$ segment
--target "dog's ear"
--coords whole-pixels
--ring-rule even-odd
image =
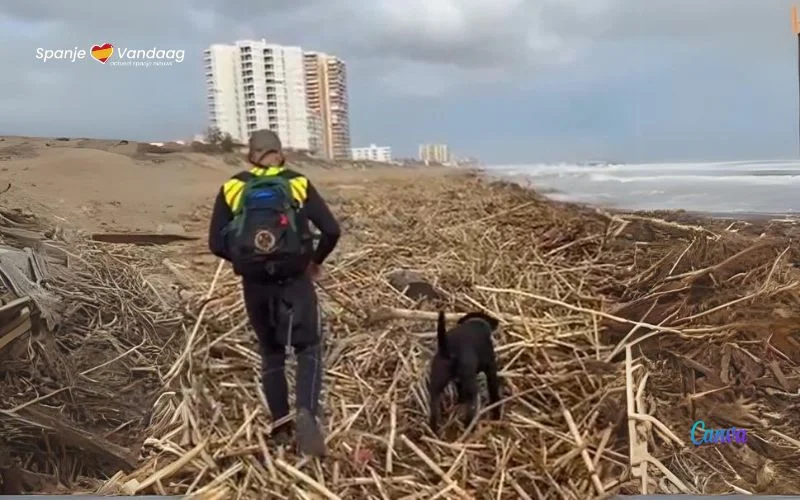
[[[437,324],[437,337],[438,351],[441,355],[446,356],[448,355],[447,340],[447,334],[445,320],[445,315],[444,311],[439,311],[438,315]]]
[[[461,324],[469,320],[474,319],[479,319],[484,321],[489,324],[492,331],[496,330],[499,325],[499,320],[483,312],[477,311],[479,312],[471,312],[463,316],[458,320],[458,324]]]

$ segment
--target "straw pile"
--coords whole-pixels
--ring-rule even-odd
[[[206,266],[178,270],[198,285],[189,306],[194,322],[182,354],[163,377],[172,387],[156,404],[143,460],[136,473],[119,474],[101,486],[100,492],[193,494],[203,498],[485,498],[589,498],[615,492],[800,492],[800,474],[790,464],[798,460],[797,415],[798,377],[791,375],[797,362],[798,275],[785,239],[754,241],[719,227],[715,231],[643,217],[617,216],[553,204],[515,186],[485,184],[463,175],[418,183],[408,181],[366,181],[357,189],[331,191],[330,196],[348,234],[320,287],[327,319],[326,426],[331,457],[318,463],[264,441],[270,425],[258,381],[259,354],[246,320],[236,280],[225,267]],[[432,353],[435,311],[440,306],[451,312],[484,309],[504,319],[496,342],[505,385],[504,419],[497,423],[483,419],[471,430],[452,417],[439,439],[426,430],[425,370]],[[748,429],[748,446],[694,447],[688,439],[692,421],[703,419],[709,428],[737,426]],[[432,283],[444,299],[417,303],[389,284],[389,275],[399,269],[413,270]]]
[[[86,481],[86,489],[104,493],[190,494],[203,498],[547,498],[587,499],[612,493],[725,492],[797,493],[800,488],[797,430],[798,363],[798,273],[787,237],[757,239],[719,227],[707,229],[645,217],[613,215],[554,204],[511,185],[487,185],[470,176],[450,176],[426,179],[365,180],[357,186],[331,187],[328,197],[344,224],[346,236],[320,285],[327,326],[325,422],[331,456],[323,461],[308,460],[264,441],[271,425],[259,387],[259,354],[245,316],[236,278],[224,267],[202,262],[200,246],[171,269],[193,293],[186,296],[183,346],[139,357],[129,354],[127,363],[150,365],[167,389],[154,404],[139,465],[134,472],[120,472],[106,481]],[[473,429],[464,429],[454,411],[438,439],[426,427],[425,377],[434,342],[435,311],[441,307],[452,313],[482,308],[504,320],[496,339],[505,396],[503,421],[491,422],[485,415]],[[101,303],[106,313],[118,309],[141,322],[118,337],[137,335],[116,351],[166,338],[145,327],[151,311],[164,311],[161,322],[174,321],[138,281],[97,272],[73,287],[94,287],[99,274],[108,291],[81,320],[87,331],[109,330],[124,323],[92,322]],[[703,419],[708,428],[742,427],[748,429],[748,444],[694,447],[688,438],[692,422]],[[412,270],[434,285],[441,299],[415,301],[389,283],[394,271]],[[115,286],[136,289],[128,299],[119,301]],[[105,267],[114,257],[97,257]]]
[[[2,351],[0,397],[0,466],[4,493],[18,493],[15,488],[46,490],[56,483],[70,484],[78,477],[102,477],[121,469],[130,470],[136,465],[149,410],[163,387],[155,366],[171,359],[169,338],[183,319],[174,306],[162,301],[153,284],[144,275],[156,260],[153,250],[146,252],[53,240],[34,230],[41,224],[34,217],[16,218],[25,223],[24,241],[7,236],[19,233],[22,223],[3,217],[17,232],[3,230],[2,244],[11,247],[36,247],[49,263],[47,277],[39,284],[27,283],[34,297],[56,297],[57,306],[47,312],[52,322],[32,318],[33,328]]]

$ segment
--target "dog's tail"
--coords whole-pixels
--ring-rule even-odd
[[[443,311],[439,311],[438,315],[437,326],[437,336],[438,350],[441,354],[446,355],[448,351],[447,346],[447,340],[445,318],[445,314]]]

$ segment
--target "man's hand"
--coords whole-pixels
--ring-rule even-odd
[[[309,263],[307,270],[308,275],[314,280],[318,279],[321,274],[321,266],[313,261]]]

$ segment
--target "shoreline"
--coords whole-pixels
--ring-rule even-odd
[[[692,210],[680,208],[669,209],[641,210],[612,207],[564,199],[556,199],[549,195],[567,193],[555,189],[536,186],[529,177],[522,175],[505,175],[478,168],[470,168],[469,172],[486,180],[488,184],[497,183],[508,183],[530,191],[556,205],[570,205],[585,210],[600,210],[612,214],[659,218],[670,221],[680,221],[691,222],[697,225],[708,225],[715,226],[721,223],[740,223],[758,225],[776,223],[790,225],[800,222],[800,213],[784,212],[763,212],[747,211],[741,212]]]
[[[722,210],[718,211],[710,210],[697,210],[678,207],[665,209],[638,209],[583,202],[570,198],[570,194],[562,190],[537,185],[532,177],[525,174],[506,174],[481,168],[473,168],[472,171],[484,177],[490,182],[498,181],[505,182],[510,182],[526,189],[530,189],[541,195],[545,196],[555,203],[566,203],[598,209],[617,214],[632,214],[643,215],[656,213],[661,214],[686,214],[692,217],[717,220],[760,223],[767,222],[782,222],[791,223],[800,220],[800,212],[778,212],[745,211],[739,212]],[[563,195],[564,198],[558,198],[550,195]]]

